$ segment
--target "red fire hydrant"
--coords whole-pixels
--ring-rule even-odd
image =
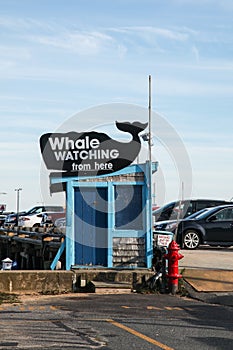
[[[179,273],[178,261],[184,257],[183,255],[178,252],[180,248],[178,244],[174,241],[173,241],[169,244],[168,249],[168,253],[164,255],[164,259],[168,259],[168,273],[166,276],[169,280],[169,287],[172,294],[176,294],[176,293],[178,289],[178,279],[182,277]]]

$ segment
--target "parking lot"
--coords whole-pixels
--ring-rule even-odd
[[[165,294],[141,294],[137,293],[123,294],[110,294],[106,293],[98,294],[85,294],[74,293],[66,295],[50,296],[27,295],[21,298],[21,304],[0,304],[0,330],[1,334],[0,349],[54,349],[94,349],[115,350],[122,349],[126,350],[137,349],[149,350],[154,349],[174,350],[191,349],[232,349],[233,343],[232,331],[233,325],[233,309],[227,304],[222,305],[212,304],[185,297],[179,295],[173,296]],[[232,261],[233,248],[219,248],[201,247],[196,250],[180,250],[184,257],[179,264],[181,268],[233,269]]]
[[[123,350],[142,349],[147,350],[156,349],[173,350],[200,349],[220,349],[231,350],[233,343],[233,307],[217,306],[178,296],[155,294],[119,294],[115,295],[103,294],[75,294],[61,296],[45,296],[38,298],[27,299],[21,304],[9,305],[5,304],[0,306],[0,331],[1,335],[0,348],[13,350],[22,349],[51,349],[55,350],[62,349],[84,349]]]
[[[201,268],[220,269],[233,270],[233,247],[228,248],[218,247],[201,246],[199,249],[193,250],[180,250],[181,254],[185,257],[179,261],[179,266],[189,268]]]

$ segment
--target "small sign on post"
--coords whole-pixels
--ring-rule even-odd
[[[2,270],[11,270],[13,261],[9,258],[4,258],[6,259],[2,260]]]
[[[155,231],[154,239],[155,241],[156,246],[161,247],[167,247],[167,249],[169,245],[173,239],[173,233],[169,232],[165,232],[165,231],[160,233],[159,231]]]

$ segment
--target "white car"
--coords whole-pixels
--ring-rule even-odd
[[[20,227],[30,227],[28,228],[36,227],[40,227],[41,222],[43,217],[43,214],[47,212],[54,212],[65,213],[64,208],[61,206],[43,206],[36,208],[35,211],[30,213],[30,214],[22,216],[19,217],[19,223],[18,223]]]
[[[55,226],[55,222],[56,222],[61,219],[63,219],[64,221],[65,216],[65,212],[52,212],[46,211],[48,212],[40,214],[42,215],[42,217],[41,226],[44,227]]]
[[[66,217],[62,217],[64,218],[60,218],[55,221],[54,226],[56,228],[60,231],[64,233],[66,232]]]

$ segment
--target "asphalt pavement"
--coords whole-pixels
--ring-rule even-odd
[[[197,349],[208,350],[229,350],[233,349],[233,291],[216,291],[216,288],[229,289],[233,281],[226,280],[225,276],[231,276],[233,272],[231,268],[233,249],[210,249],[202,247],[194,251],[181,250],[184,258],[179,261],[179,266],[183,270],[184,282],[190,297],[173,296],[166,294],[153,293],[107,294],[84,294],[76,293],[48,296],[29,295],[21,299],[21,303],[5,304],[0,305],[0,349],[6,349],[17,350],[21,349],[46,350],[96,349],[111,350],[127,350],[138,349],[150,350],[154,349],[175,350]]]
[[[233,346],[233,308],[224,306],[208,304],[188,298],[163,294],[142,294],[136,293],[115,295],[87,294],[72,293],[68,295],[31,297],[18,304],[5,304],[0,306],[0,349],[23,350],[27,349],[40,350],[72,350],[76,349],[131,350],[150,350],[154,349],[173,350],[199,349],[206,350],[231,350]]]

